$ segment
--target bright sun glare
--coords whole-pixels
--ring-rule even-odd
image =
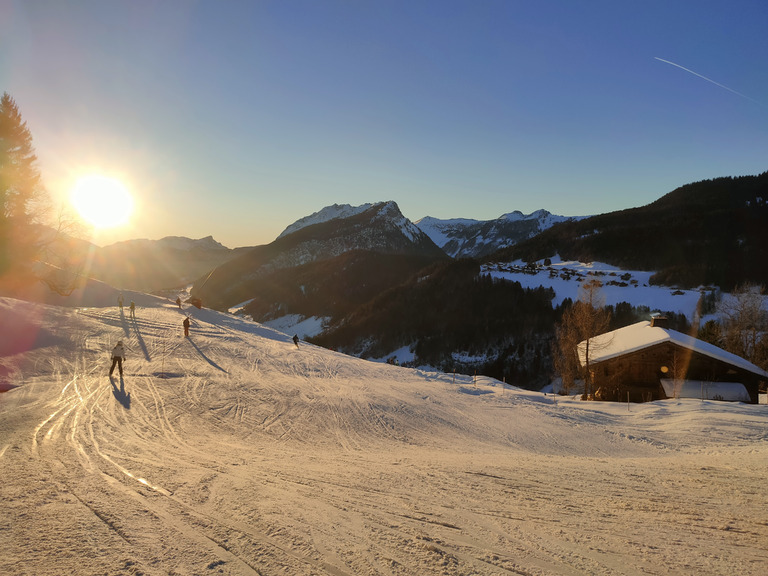
[[[71,193],[71,202],[81,217],[95,228],[100,229],[115,227],[127,223],[133,210],[133,198],[127,189],[119,180],[99,175],[91,175],[80,178],[75,184]]]

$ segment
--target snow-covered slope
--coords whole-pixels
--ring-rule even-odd
[[[547,287],[553,289],[555,295],[552,301],[553,306],[560,305],[567,297],[573,301],[578,300],[580,284],[586,280],[597,279],[602,282],[601,294],[605,301],[605,305],[614,306],[624,301],[636,307],[647,306],[653,311],[675,312],[686,315],[689,321],[693,321],[698,301],[702,294],[701,290],[684,290],[673,287],[651,284],[650,279],[654,272],[647,271],[628,271],[606,264],[597,262],[585,263],[573,261],[565,261],[556,256],[547,265],[541,260],[535,269],[520,261],[508,263],[490,263],[483,266],[483,272],[496,277],[518,282],[525,288]]]
[[[287,227],[278,237],[279,238],[293,233],[305,227],[329,221],[334,219],[347,218],[361,213],[373,206],[370,202],[356,207],[348,204],[339,205],[335,204],[325,207],[319,211],[298,220]]]
[[[528,215],[518,211],[505,214],[494,220],[482,221],[467,219],[439,219],[428,216],[416,221],[416,225],[451,257],[481,257],[500,249],[508,247],[530,238],[558,223],[576,219],[575,217],[556,216],[545,210],[538,210]]]
[[[475,228],[483,222],[477,220],[460,218],[454,219],[439,219],[427,216],[416,221],[415,224],[435,242],[439,246],[442,248],[456,236],[462,234],[469,228]]]
[[[276,574],[341,576],[391,574],[763,574],[766,558],[766,492],[760,489],[768,462],[768,407],[693,400],[631,405],[588,403],[523,391],[493,380],[419,371],[363,361],[302,343],[295,347],[287,334],[211,310],[184,309],[160,298],[129,292],[124,297],[139,304],[134,322],[115,308],[59,308],[0,298],[0,387],[0,441],[0,468],[3,480],[0,502],[0,570],[4,575],[115,574]],[[109,351],[119,338],[127,347],[124,378],[108,379]],[[182,338],[181,323],[187,312],[193,316],[190,338]]]

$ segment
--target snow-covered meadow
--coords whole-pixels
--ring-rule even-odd
[[[112,574],[470,575],[681,574],[763,575],[768,564],[768,406],[695,400],[663,401],[637,405],[594,403],[525,391],[493,381],[404,368],[352,358],[304,343],[294,346],[288,334],[212,310],[179,310],[172,302],[141,294],[125,293],[138,307],[135,321],[114,306],[66,308],[0,298],[0,424],[0,573],[9,575]],[[124,379],[108,379],[109,352],[118,338],[129,348]],[[186,311],[193,317],[190,339],[182,337],[181,323]]]
[[[574,261],[565,261],[556,255],[547,266],[540,262],[536,269],[528,268],[522,261],[507,263],[485,265],[483,271],[497,277],[519,282],[525,288],[549,287],[554,290],[553,306],[560,305],[567,297],[574,301],[578,300],[580,284],[585,280],[596,279],[603,283],[600,291],[606,305],[614,305],[624,302],[637,306],[647,306],[653,311],[673,312],[686,315],[689,321],[693,320],[698,300],[701,296],[702,290],[686,290],[660,285],[652,285],[649,281],[654,272],[644,271],[627,271],[607,264],[596,262],[585,263]]]

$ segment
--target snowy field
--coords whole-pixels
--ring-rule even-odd
[[[494,575],[765,574],[768,563],[768,406],[694,400],[664,401],[639,405],[588,403],[519,390],[489,379],[473,380],[360,360],[302,343],[298,349],[284,333],[220,313],[194,309],[190,339],[181,337],[182,312],[171,302],[126,292],[138,305],[135,322],[114,307],[70,309],[0,298],[0,410],[0,574],[7,575],[399,575]],[[109,351],[119,338],[129,348],[124,379],[108,379]]]
[[[521,260],[512,263],[485,265],[483,271],[496,277],[519,282],[525,288],[549,287],[554,290],[553,306],[560,305],[567,297],[576,302],[579,295],[579,287],[583,281],[595,278],[602,282],[601,293],[605,300],[606,305],[615,305],[622,302],[627,302],[635,306],[647,306],[653,311],[675,312],[686,315],[689,321],[693,319],[697,303],[701,295],[700,290],[683,290],[668,286],[650,285],[650,278],[655,273],[646,271],[628,271],[603,263],[585,263],[573,261],[564,261],[555,256],[548,267],[539,262],[540,266],[534,273],[529,272]]]

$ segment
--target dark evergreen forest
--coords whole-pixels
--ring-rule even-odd
[[[646,206],[594,216],[583,220],[558,224],[530,240],[491,255],[486,261],[506,262],[518,259],[533,261],[559,254],[562,258],[584,261],[601,261],[626,269],[657,270],[652,282],[689,288],[705,285],[715,285],[727,291],[744,282],[768,285],[768,172],[757,176],[729,177],[686,184]]]

